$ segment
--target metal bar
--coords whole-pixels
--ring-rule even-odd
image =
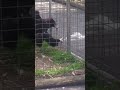
[[[52,5],[51,7],[52,2],[53,1],[49,0],[49,18],[51,18],[51,13]],[[52,36],[52,29],[50,27],[50,33]]]
[[[70,20],[70,0],[67,0],[66,4],[67,2],[66,6],[67,4],[67,52],[71,52],[71,39],[70,34],[71,36],[71,32],[70,27],[71,29],[70,25],[71,21]]]
[[[70,5],[73,7],[78,8],[84,11],[85,11],[85,5],[77,4],[73,2],[70,2]],[[52,0],[52,1],[63,4],[63,5],[67,5],[66,4],[67,1],[61,0]]]

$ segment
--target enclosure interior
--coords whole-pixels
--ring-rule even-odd
[[[76,7],[75,7],[71,5],[69,6],[71,7],[67,8],[67,4],[68,2],[64,0],[53,0],[54,1],[50,0],[35,0],[35,10],[40,12],[39,13],[36,13],[40,15],[42,19],[44,19],[53,18],[54,22],[55,20],[56,26],[48,29],[48,33],[51,35],[52,35],[53,38],[58,39],[62,42],[60,42],[59,41],[58,46],[60,49],[64,49],[66,51],[68,47],[71,51],[70,52],[74,53],[74,54],[83,58],[85,58],[85,11],[79,7],[79,3],[81,6],[81,3],[76,1]],[[37,27],[37,24],[40,24],[38,23],[36,23],[36,31],[39,29],[46,29],[43,27],[41,28]],[[51,42],[52,44],[52,41],[48,41]],[[71,0],[70,0],[71,2],[73,1]],[[70,36],[70,41],[69,39]],[[60,1],[60,3],[58,2]],[[64,1],[64,5],[63,3]],[[84,8],[84,5],[83,6]],[[71,11],[68,11],[69,10]],[[36,43],[37,45],[37,42]]]
[[[79,70],[77,71],[81,70],[84,72],[81,74],[86,74],[84,73],[85,69],[83,63],[86,64],[84,63],[85,59],[85,14],[84,5],[77,1],[73,4],[73,0],[70,0],[70,2],[65,0],[35,0],[35,9],[36,13],[35,18],[35,33],[36,37],[35,46],[35,72],[36,82],[41,79],[45,80],[46,78],[49,79],[53,79],[58,77],[60,78],[63,76],[71,76],[74,71]],[[57,42],[54,41],[56,40],[61,40]],[[51,82],[48,82],[48,86],[49,84]],[[53,26],[51,24],[52,22]],[[46,41],[47,43],[47,44],[45,43]],[[61,83],[60,81],[59,85]],[[54,42],[54,47],[53,45]],[[80,63],[83,62],[82,64]],[[83,68],[80,67],[82,67],[83,65]],[[55,44],[56,42],[56,46]]]

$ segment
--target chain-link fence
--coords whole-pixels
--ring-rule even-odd
[[[70,0],[64,1],[66,0],[36,0],[35,4],[36,18],[35,16],[36,26],[36,30],[35,35],[36,33],[36,38],[35,63],[35,70],[36,80],[36,85],[39,85],[40,82],[38,80],[41,80],[53,78],[65,76],[71,76],[79,74],[82,70],[82,76],[84,73],[84,63],[80,59],[84,58],[85,60],[85,15],[84,6],[80,5],[80,4],[74,3],[74,6]],[[83,57],[79,59],[76,56]],[[46,85],[48,84],[44,84],[42,85]],[[75,73],[78,72],[80,72],[79,73]],[[37,81],[39,82],[38,84]]]
[[[120,72],[118,72],[119,64],[119,59],[118,59],[120,54],[119,47],[120,49],[119,38],[120,38],[119,27],[120,20],[119,19],[119,8],[120,10],[119,4],[120,4],[119,0],[86,0],[86,62],[88,62],[98,67],[98,69],[105,71],[119,78]],[[106,74],[105,75],[106,77]]]
[[[34,90],[34,68],[34,40],[35,35],[34,30],[35,32],[34,25],[35,27],[34,19],[30,16],[29,12],[30,8],[35,4],[34,0],[25,0],[27,1],[19,0],[10,0],[12,1],[6,0],[0,0],[0,90]]]
[[[49,42],[53,43],[58,41],[58,45],[56,43],[56,46],[59,46],[61,48],[67,49],[68,51],[72,52],[81,57],[84,58],[85,54],[85,36],[85,11],[80,9],[81,8],[77,7],[79,8],[71,6],[69,1],[70,0],[66,1],[66,5],[65,5],[61,3],[65,1],[64,0],[60,0],[62,1],[58,3],[59,0],[51,1],[53,0],[36,0],[35,10],[39,12],[36,12],[36,18],[39,19],[39,15],[38,17],[39,14],[40,16],[43,20],[42,22],[36,21],[36,38],[41,38],[39,33],[39,35],[38,36],[39,30],[40,32],[39,28],[44,29],[46,31],[45,29],[47,29],[48,33],[47,34],[50,34],[50,38],[49,35],[48,36]],[[49,26],[49,28],[44,27],[43,23],[45,23],[47,23],[48,21],[48,24],[45,24],[47,25]],[[51,25],[50,27],[49,23],[50,22],[51,22],[54,24],[56,24],[55,27]],[[36,45],[41,41],[36,39]],[[60,39],[58,40],[50,40],[51,37],[55,39]],[[49,18],[51,18],[55,21],[53,23]],[[40,24],[41,22],[43,26],[41,26],[41,28],[39,22]],[[42,39],[46,36],[42,35],[43,38]],[[46,22],[43,21],[47,20],[46,21]],[[39,42],[37,42],[38,40]]]

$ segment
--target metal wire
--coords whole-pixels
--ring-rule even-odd
[[[90,0],[92,1],[86,0],[86,62],[88,62],[94,65],[100,69],[118,77],[119,79],[118,72],[116,72],[116,71],[119,66],[117,63],[120,61],[116,58],[119,58],[120,53],[119,48],[119,39],[118,41],[119,35],[119,24],[120,22],[118,18],[119,16],[119,14],[118,9],[119,11],[118,3],[120,3],[118,0],[111,0],[107,1],[103,0]],[[117,66],[114,66],[115,64]],[[115,63],[114,61],[115,58]],[[114,62],[114,65],[113,64]]]
[[[8,1],[0,0],[0,90],[25,90],[22,88],[28,89],[26,88],[31,88],[30,86],[27,87],[27,84],[22,84],[20,84],[24,82],[21,80],[27,81],[29,81],[25,83],[29,83],[31,81],[32,88],[27,90],[33,90],[34,84],[33,79],[34,79],[33,75],[27,75],[25,76],[30,78],[25,78],[24,75],[22,74],[26,72],[26,71],[24,66],[25,64],[25,66],[28,65],[27,67],[28,67],[27,69],[33,68],[33,69],[30,70],[33,71],[33,73],[30,74],[34,74],[34,69],[32,64],[30,67],[29,65],[30,65],[27,61],[27,60],[31,60],[28,62],[34,63],[34,43],[31,46],[30,42],[28,46],[29,48],[29,50],[28,50],[25,48],[20,46],[20,43],[18,46],[19,41],[18,39],[23,32],[27,34],[26,36],[29,37],[33,37],[29,40],[34,42],[34,30],[35,32],[34,25],[34,20],[29,13],[30,9],[34,4],[34,2],[35,1],[31,0],[28,2],[27,3],[20,0]],[[23,42],[27,41],[22,39],[24,38],[22,38],[21,42]],[[17,46],[22,48],[21,49],[18,50]],[[30,32],[33,31],[32,35],[28,32]],[[27,58],[25,60],[25,57],[29,57]],[[33,49],[33,51],[31,50],[30,49]],[[23,65],[23,61],[24,63],[24,65]],[[23,80],[23,76],[24,78]],[[29,36],[28,34],[29,33]],[[29,73],[29,70],[28,71]]]
[[[79,56],[84,58],[85,54],[84,52],[85,50],[85,40],[84,42],[85,38],[85,23],[84,25],[85,19],[85,12],[82,10],[78,8],[74,7],[72,7],[69,1],[66,1],[66,5],[60,4],[65,1],[63,0],[60,1],[62,2],[58,3],[59,2],[53,0],[52,2],[48,0],[43,0],[45,1],[39,0],[37,0],[36,3],[36,10],[39,11],[39,14],[43,19],[51,17],[55,20],[57,26],[55,27],[57,28],[52,28],[52,37],[56,39],[59,39],[63,42],[58,44],[59,47],[64,48],[64,49],[74,53]],[[41,28],[36,28],[36,30],[37,30]],[[37,23],[35,24],[40,24],[38,23]],[[42,29],[44,29],[43,27]],[[50,4],[51,2],[51,5]],[[51,10],[50,8],[51,7]],[[49,33],[49,30],[48,31]]]

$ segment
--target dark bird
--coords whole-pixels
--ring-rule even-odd
[[[35,16],[36,20],[35,21],[36,25],[35,23],[36,29],[36,33],[42,33],[47,32],[48,29],[56,26],[56,22],[51,18],[43,19],[41,18],[38,11],[36,11],[36,18]]]
[[[56,26],[56,22],[51,18],[43,19],[41,18],[38,11],[35,11],[36,16],[35,14],[36,17],[35,18],[36,20],[35,19],[36,22],[36,26],[35,24],[36,28],[36,37],[35,35],[37,45],[41,46],[43,41],[49,42],[48,43],[49,45],[54,47],[57,46],[59,45],[57,44],[61,41],[59,39],[55,39],[47,32],[49,28],[55,27]]]
[[[55,39],[48,33],[37,33],[36,36],[36,43],[38,46],[42,46],[42,42],[45,41],[51,46],[56,47],[54,46],[58,46],[58,43],[61,41],[59,39]]]

